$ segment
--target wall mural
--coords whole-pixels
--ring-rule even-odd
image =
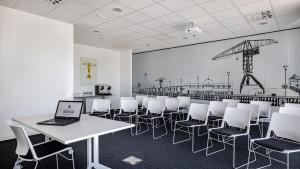
[[[221,100],[225,98],[234,98],[239,99],[245,103],[250,102],[250,100],[261,100],[270,101],[275,105],[281,105],[287,102],[296,103],[300,103],[300,76],[296,73],[300,72],[297,62],[300,56],[296,56],[296,52],[299,48],[286,49],[286,43],[290,43],[288,37],[280,35],[284,33],[279,33],[273,38],[257,36],[257,38],[245,38],[234,40],[229,40],[225,42],[196,45],[182,48],[170,49],[167,51],[159,51],[134,55],[133,60],[133,89],[134,93],[157,95],[168,95],[172,96],[181,95],[188,95],[195,99],[214,100]],[[200,59],[195,52],[202,52],[204,57]],[[214,45],[218,47],[212,50],[207,48],[213,48]],[[193,75],[198,70],[199,74]],[[266,50],[266,46],[270,46]],[[149,57],[153,57],[152,61]],[[299,34],[300,31],[296,30]]]
[[[97,59],[90,58],[86,57],[81,57],[80,60],[80,85],[95,85],[97,81]]]

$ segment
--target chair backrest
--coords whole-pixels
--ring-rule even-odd
[[[258,121],[259,119],[259,105],[255,104],[239,103],[238,104],[237,108],[247,110],[251,112],[251,120],[255,120]]]
[[[146,95],[137,95],[135,96],[135,100],[139,101],[138,102],[138,105],[142,105],[143,103],[143,99],[149,97]]]
[[[271,104],[273,103],[266,101],[250,101],[250,104],[255,104],[259,105],[259,108],[260,116],[270,117],[271,109]]]
[[[162,100],[164,103],[166,99],[170,97],[168,96],[156,96],[157,101],[158,100]]]
[[[249,133],[250,129],[250,122],[251,114],[249,110],[242,109],[238,108],[227,107],[225,111],[224,118],[223,117],[222,127],[226,126],[225,125],[225,121],[229,126],[241,128],[243,129],[247,128],[247,133]]]
[[[190,105],[191,101],[190,97],[184,96],[177,96],[177,98],[179,101],[179,107],[182,108],[188,108]]]
[[[110,112],[110,99],[94,99],[93,101],[92,110],[92,114],[94,111],[105,112]]]
[[[162,114],[164,107],[163,101],[159,100],[149,100],[148,104],[147,113],[147,114],[149,113],[158,114]]]
[[[205,104],[191,103],[188,114],[188,121],[190,118],[198,120],[205,121],[205,124],[207,124],[208,114],[208,108],[209,106]]]
[[[123,112],[136,112],[137,114],[138,106],[138,101],[136,100],[121,100],[121,105],[120,109],[123,111],[119,111],[122,113]]]
[[[18,126],[12,123],[14,122],[10,121],[6,123],[9,125],[13,132],[16,138],[17,142],[17,144],[16,151],[15,151],[17,155],[24,155],[24,156],[29,152],[27,151],[31,151],[31,153],[34,159],[36,159],[38,158],[31,142],[25,130],[22,126]]]
[[[288,114],[300,116],[300,108],[295,108],[291,107],[291,108],[284,107],[280,107],[279,112],[280,113]]]
[[[284,138],[289,139],[300,142],[300,129],[299,131],[300,116],[290,115],[292,114],[277,113],[273,113],[272,116],[268,130],[267,135],[267,137],[271,137],[271,131],[273,131],[275,135]]]
[[[293,108],[300,108],[300,104],[292,103],[285,103],[284,107]]]
[[[146,97],[148,98],[144,98],[143,101],[142,106],[143,108],[147,108],[148,106],[149,101],[152,100],[156,100],[156,98],[152,98]]]
[[[228,102],[227,107],[237,107],[238,103],[240,102],[240,100],[232,99],[223,99],[222,102],[227,102],[227,104]]]
[[[165,108],[168,110],[172,110],[177,111],[178,109],[179,104],[179,100],[176,98],[166,98],[165,101]]]
[[[209,108],[208,107],[209,115],[220,117],[223,117],[228,103],[226,102],[214,101],[210,101]]]

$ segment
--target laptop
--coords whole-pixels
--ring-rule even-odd
[[[66,101],[60,100],[58,103],[54,119],[44,120],[46,121],[39,122],[36,124],[43,125],[48,125],[63,126],[74,123],[79,121],[80,119],[81,114],[83,105],[83,101]]]

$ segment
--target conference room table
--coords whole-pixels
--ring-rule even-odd
[[[54,139],[64,144],[68,144],[84,140],[87,140],[87,169],[93,169],[91,168],[102,169],[108,169],[110,168],[99,163],[99,136],[110,133],[112,133],[134,127],[136,125],[118,121],[102,118],[91,116],[84,114],[81,115],[80,121],[66,126],[41,125],[38,125],[37,122],[38,122],[50,119],[54,117],[54,114],[47,114],[45,115],[41,115],[22,117],[12,118],[12,120],[19,123],[24,126],[41,133],[47,137]]]

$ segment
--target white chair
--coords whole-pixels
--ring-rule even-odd
[[[269,158],[269,164],[268,164],[259,168],[263,168],[271,165],[271,161],[273,160],[281,163],[286,165],[288,169],[290,168],[290,154],[300,152],[300,132],[299,128],[300,120],[300,116],[282,113],[273,113],[268,130],[267,134],[265,138],[251,139],[250,144],[250,149],[248,159],[248,163],[247,167],[248,169],[250,164],[256,160],[256,154]],[[275,152],[284,154],[288,157],[286,162],[273,157],[271,157],[271,152]],[[250,162],[250,157],[251,153],[254,153],[255,159]],[[257,151],[255,150],[263,148],[266,150],[266,154],[263,154],[262,151]]]
[[[72,163],[73,169],[75,169],[74,159],[73,155],[73,151],[72,147],[63,144],[57,141],[53,140],[52,140],[48,142],[44,142],[33,145],[32,144],[25,130],[22,126],[18,126],[12,123],[14,122],[10,121],[8,122],[7,122],[16,137],[17,143],[16,151],[15,152],[18,156],[17,160],[15,163],[14,168],[18,168],[17,167],[21,168],[20,163],[24,161],[34,161],[35,165],[34,169],[36,169],[38,165],[39,161],[49,157],[54,156],[56,157],[56,163],[57,169],[59,168],[58,165],[58,156],[60,156],[68,160],[72,161]],[[67,153],[71,155],[71,159],[62,154],[64,152],[69,152]]]
[[[254,104],[259,105],[259,120],[261,123],[261,134],[263,138],[264,135],[264,123],[269,123],[271,116],[271,104],[273,103],[266,101],[250,101],[250,104]]]
[[[136,101],[137,99],[139,108],[141,108],[143,104],[143,99],[149,97],[146,95],[136,95],[135,98]]]
[[[188,113],[187,119],[182,121],[177,121],[175,122],[173,138],[173,144],[176,144],[187,141],[192,139],[192,152],[195,153],[206,149],[207,148],[198,149],[200,150],[195,150],[195,143],[194,145],[195,139],[194,140],[195,135],[195,128],[198,128],[198,132],[197,137],[204,136],[208,133],[206,132],[200,134],[200,128],[202,127],[206,127],[206,130],[208,131],[207,123],[208,113],[208,105],[204,104],[191,103]],[[188,133],[189,137],[188,139],[180,140],[181,141],[176,141],[176,131],[185,132],[183,133]],[[192,138],[191,136],[192,134]]]
[[[92,111],[90,115],[94,116],[103,117],[107,118],[107,116],[111,116],[110,111],[110,99],[95,99],[93,100]]]
[[[138,101],[136,100],[121,100],[121,105],[119,113],[115,114],[113,119],[116,120],[118,120],[116,119],[124,121],[134,124],[133,119],[137,114],[138,116]],[[133,130],[133,128],[131,128],[131,135],[134,135]]]
[[[143,101],[141,110],[145,113],[147,109],[149,101],[152,100],[156,100],[156,98],[154,98],[146,97],[148,98],[144,98]]]
[[[225,144],[227,144],[233,146],[233,167],[235,168],[239,168],[244,166],[248,164],[247,163],[237,166],[236,165],[236,138],[242,136],[248,136],[249,141],[250,123],[251,115],[250,111],[242,109],[228,107],[225,112],[221,127],[209,129],[208,136],[206,154],[207,156],[221,151],[225,150]],[[224,143],[223,144],[223,149],[222,149],[209,153],[209,143],[213,140]],[[212,137],[211,138],[211,134],[215,134],[218,136],[222,136],[222,140],[216,139]],[[249,146],[248,142],[247,145]]]
[[[296,108],[292,107],[290,108],[284,107],[280,107],[279,112],[280,113],[289,114],[293,115],[300,116],[300,108]]]
[[[300,104],[292,103],[285,103],[284,107],[291,108],[300,108]]]
[[[214,127],[216,125],[213,123],[217,122],[218,127],[221,120],[222,121],[226,108],[228,103],[226,102],[214,101],[210,101],[209,108],[208,107],[209,114],[208,118],[209,122],[212,122]]]
[[[257,126],[259,130],[260,136],[261,138],[262,136],[262,134],[261,129],[259,123],[259,105],[255,104],[239,103],[238,102],[237,108],[247,110],[251,112],[251,119],[250,126]]]
[[[232,99],[223,99],[222,102],[227,102],[227,104],[228,102],[227,107],[237,107],[238,103],[240,102],[240,100]]]
[[[156,139],[161,137],[167,134],[168,133],[165,120],[163,114],[164,105],[162,101],[160,100],[149,100],[148,107],[147,105],[147,110],[145,115],[141,115],[137,116],[136,135],[138,135],[150,130],[149,127],[150,124],[152,128],[152,135],[153,139]],[[155,136],[155,129],[160,128],[160,127],[164,127],[165,129],[165,133],[160,135],[161,136]],[[147,128],[147,130],[141,131],[142,129],[141,124],[146,124]],[[161,125],[159,120],[163,120],[163,124]],[[138,130],[137,128],[139,127],[140,129]]]
[[[120,105],[122,101],[123,100],[135,100],[135,98],[133,97],[120,97]],[[114,114],[117,114],[118,111],[119,113],[120,109],[121,108],[118,108],[114,110]]]
[[[190,97],[186,96],[177,96],[177,98],[179,101],[179,110],[185,109],[189,109],[190,103],[191,105],[191,101]]]
[[[171,124],[171,130],[173,130],[173,114],[178,112],[179,110],[179,100],[176,98],[166,98],[165,101],[164,108],[163,113],[164,111],[164,117],[166,117]],[[177,116],[174,117],[177,118]]]

